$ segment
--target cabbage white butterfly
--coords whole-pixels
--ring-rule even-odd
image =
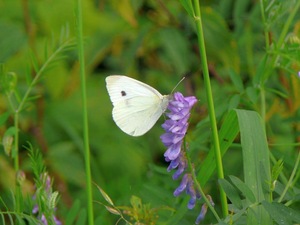
[[[113,75],[106,77],[106,85],[111,101],[113,105],[113,109],[112,113],[113,119],[119,128],[126,133],[132,136],[140,136],[144,134],[152,128],[162,114],[167,108],[170,99],[169,95],[161,95],[157,90],[146,84],[132,78],[126,76],[120,75]]]

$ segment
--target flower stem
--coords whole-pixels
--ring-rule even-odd
[[[19,116],[21,112],[24,108],[25,103],[27,102],[30,94],[34,87],[41,77],[47,67],[57,56],[61,52],[68,46],[69,46],[71,41],[70,40],[65,42],[50,56],[39,70],[32,81],[31,82],[24,95],[20,101],[19,105],[15,108],[13,105],[12,101],[10,99],[9,94],[8,97],[9,101],[13,111],[14,111],[14,124],[16,132],[15,131],[14,140],[14,148],[12,153],[14,160],[14,168],[16,172],[17,173],[19,169],[19,122]],[[16,211],[19,212],[20,206],[20,195],[21,191],[20,187],[17,183],[16,186]],[[19,98],[17,95],[17,99]]]
[[[192,178],[197,190],[198,190],[201,195],[201,196],[218,221],[219,223],[221,220],[214,208],[202,189],[200,184],[197,179],[193,165],[191,161],[190,156],[186,150],[186,145],[184,142],[184,151],[186,152],[186,156],[188,164],[189,169],[192,176]]]
[[[214,146],[216,162],[217,173],[219,180],[224,178],[220,147],[218,133],[216,120],[212,93],[210,81],[208,68],[205,48],[203,31],[202,27],[201,14],[199,0],[193,0],[193,4],[195,15],[194,17],[196,25],[197,30],[198,42],[201,59],[205,86],[206,88],[206,92],[208,103],[208,107],[210,120],[212,131],[213,142]],[[223,215],[225,218],[228,214],[228,208],[226,196],[224,190],[220,187],[220,196],[222,207]]]
[[[86,192],[87,196],[88,224],[93,225],[94,223],[93,207],[92,184],[91,178],[90,159],[89,137],[88,128],[88,124],[87,101],[86,91],[85,68],[84,53],[83,42],[82,19],[82,11],[81,0],[75,1],[76,8],[75,17],[76,15],[77,29],[78,52],[80,68],[81,89],[82,95],[83,122],[84,147],[85,157],[86,182],[86,188],[87,186]]]

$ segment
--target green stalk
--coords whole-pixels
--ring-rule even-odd
[[[260,102],[261,106],[261,114],[260,112],[262,119],[262,120],[264,123],[265,125],[266,121],[265,119],[266,115],[266,102],[265,93],[264,84],[261,84],[260,91],[260,98],[261,104]]]
[[[16,130],[14,140],[14,147],[12,155],[13,155],[14,161],[14,168],[16,172],[16,174],[19,170],[19,154],[18,156],[19,150],[19,116],[21,111],[23,110],[24,106],[28,99],[29,95],[31,92],[33,88],[40,78],[44,71],[47,67],[54,59],[65,47],[65,46],[69,44],[70,43],[66,42],[57,49],[47,60],[43,65],[34,78],[27,89],[17,108],[15,109],[14,109],[13,104],[10,100],[9,100],[13,110],[14,110],[14,121],[14,125]],[[19,212],[20,208],[20,203],[21,187],[16,182],[16,211]]]
[[[190,157],[187,151],[186,150],[186,145],[184,142],[184,151],[185,151],[188,164],[188,166],[192,176],[192,178],[197,189],[201,195],[201,197],[207,205],[218,221],[219,223],[221,220],[214,208],[209,200],[206,196],[200,184],[197,179],[194,168],[193,167]]]
[[[38,72],[34,78],[31,82],[22,99],[15,113],[18,114],[23,110],[23,107],[27,100],[32,90],[35,85],[39,80],[41,76],[50,63],[69,45],[71,41],[66,41],[58,48],[53,53],[45,62]]]
[[[19,117],[20,113],[23,109],[25,104],[27,101],[32,90],[49,64],[56,58],[58,54],[64,50],[70,43],[71,42],[67,41],[61,45],[46,61],[37,73],[36,75],[29,85],[23,97],[20,102],[20,103],[16,109],[13,106],[13,104],[9,96],[8,98],[14,112],[14,124],[16,131],[14,137],[14,147],[12,155],[13,155],[14,161],[14,168],[16,172],[16,174],[19,170],[19,154],[18,156],[19,150]],[[16,185],[16,211],[19,212],[20,208],[20,204],[21,188],[17,182]]]
[[[219,179],[223,179],[224,177],[222,161],[219,140],[217,126],[215,113],[212,93],[210,81],[208,68],[205,48],[203,31],[202,27],[201,14],[199,0],[193,0],[193,4],[195,15],[195,20],[197,31],[199,50],[201,58],[205,86],[208,103],[208,107],[211,126],[212,130],[212,134],[215,153],[217,173]],[[224,190],[220,187],[220,200],[221,200],[223,216],[226,217],[228,214],[228,208],[226,196]]]
[[[266,28],[266,20],[265,15],[264,11],[265,13],[264,1],[262,0],[260,0],[260,7],[262,19],[262,21],[264,25],[264,28],[265,42],[267,52],[269,49],[269,45],[270,47],[268,32]]]
[[[19,126],[18,128],[19,122],[19,115],[18,111],[15,111],[14,121],[14,125],[16,130],[14,139],[14,148],[13,150],[14,164],[16,183],[16,188],[15,193],[16,203],[15,201],[16,207],[16,212],[19,213],[20,213],[20,202],[21,192],[21,188],[19,184],[17,179],[17,175],[19,170],[19,157],[18,153],[19,137]]]
[[[87,190],[86,188],[88,211],[88,224],[93,225],[94,223],[93,206],[92,183],[91,177],[90,160],[89,136],[88,129],[88,124],[87,101],[86,90],[85,69],[84,52],[83,43],[82,20],[82,11],[81,0],[76,0],[76,11],[77,33],[78,49],[78,53],[80,68],[81,89],[82,95],[83,118],[83,127],[85,160],[86,180]]]
[[[295,5],[292,7],[292,11],[287,15],[289,15],[284,25],[278,40],[277,45],[280,49],[282,47],[288,32],[289,32],[289,27],[290,27],[293,20],[296,16],[299,11],[300,5],[300,1],[296,1]]]
[[[288,31],[289,33],[289,27],[290,27],[293,20],[296,16],[298,11],[299,11],[300,5],[300,1],[296,1],[296,3],[293,7],[291,11],[288,15],[288,18],[287,18],[279,37],[277,43],[274,44],[276,44],[276,48],[271,50],[273,50],[278,51],[284,47],[285,39],[287,36]],[[279,54],[275,54],[270,61],[270,63],[268,63],[268,66],[265,71],[264,75],[262,79],[263,83],[264,83],[274,70],[274,67],[276,67],[276,64],[280,57],[280,55]],[[261,1],[261,10],[263,20],[264,24],[266,24],[264,12],[264,6],[262,3],[264,1]],[[268,35],[268,33],[265,29],[265,39],[269,38]],[[269,50],[269,46],[267,46],[271,44],[268,42],[270,41],[266,42],[266,46],[267,50]]]
[[[285,186],[285,188],[282,193],[279,199],[278,200],[279,204],[281,202],[289,189],[291,188],[293,184],[293,180],[297,171],[299,165],[300,159],[300,150],[298,153],[298,157],[297,157],[295,165],[291,175],[288,181],[288,182]]]

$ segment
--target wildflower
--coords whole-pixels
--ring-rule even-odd
[[[204,203],[201,208],[201,211],[197,218],[195,223],[198,224],[203,220],[207,211],[207,209],[208,207],[206,203]],[[214,203],[210,195],[207,195],[207,197],[209,200],[212,206],[214,206]]]
[[[187,167],[187,161],[186,156],[184,152],[181,152],[180,154],[175,160],[171,161],[167,170],[169,173],[172,169],[176,169],[177,167],[177,171],[173,174],[172,178],[175,180],[179,178],[182,173],[184,172]]]
[[[199,224],[204,218],[207,211],[207,205],[205,204],[203,204],[201,208],[201,211],[199,215],[196,220],[195,224]]]
[[[161,137],[162,142],[168,148],[164,154],[165,160],[170,163],[168,169],[169,172],[174,169],[177,169],[173,176],[174,180],[178,179],[185,171],[187,167],[188,163],[187,162],[186,153],[182,151],[183,141],[187,131],[188,127],[188,120],[190,116],[190,111],[193,106],[198,100],[193,96],[188,97],[184,97],[181,93],[178,92],[174,94],[173,99],[169,101],[168,107],[169,113],[167,113],[168,118],[162,126],[166,132]],[[174,196],[176,197],[184,191],[190,196],[190,199],[187,206],[189,209],[193,209],[195,207],[197,199],[200,199],[201,197],[200,193],[196,190],[195,191],[194,182],[191,174],[185,173],[183,176],[180,184],[174,192]],[[206,203],[204,204],[198,217],[196,221],[197,224],[203,219],[206,213],[207,209]]]
[[[52,193],[51,180],[50,176],[46,173],[45,173],[41,176],[42,184],[43,189],[38,190],[40,188],[37,188],[37,190],[35,194],[34,193],[33,199],[35,200],[37,199],[37,195],[41,195],[41,197],[47,201],[51,202],[57,195],[54,191],[54,193]],[[51,222],[49,223],[44,213],[41,213],[38,217],[38,219],[42,222],[40,223],[44,225],[53,224]],[[52,218],[52,222],[54,222],[55,225],[62,225],[62,222],[57,219],[53,214]],[[39,206],[40,205],[36,204],[33,209],[32,212],[34,214],[38,214],[40,210],[39,211]],[[53,206],[47,202],[46,204],[49,208],[47,209],[53,212],[50,213],[54,214],[54,212],[56,209],[57,208],[52,208]],[[40,191],[43,190],[43,192]]]
[[[182,193],[185,189],[188,195],[190,195],[190,199],[187,206],[189,209],[193,209],[195,207],[196,201],[196,200],[201,198],[201,196],[194,188],[194,183],[190,174],[186,173],[183,177],[181,183],[177,189],[173,193],[175,197],[176,197]]]
[[[177,159],[180,154],[183,141],[185,135],[188,127],[188,120],[190,115],[190,111],[192,107],[198,100],[193,96],[188,97],[184,97],[181,93],[178,92],[174,94],[173,99],[169,102],[168,106],[168,110],[171,111],[166,115],[170,118],[161,126],[165,129],[166,133],[161,136],[161,139],[164,145],[168,148],[164,155],[167,162]]]

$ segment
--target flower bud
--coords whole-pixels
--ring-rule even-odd
[[[23,186],[22,185],[24,182],[26,178],[25,172],[21,170],[19,170],[16,175],[17,183],[19,186]]]
[[[10,156],[11,150],[12,150],[13,142],[13,136],[7,135],[5,135],[2,140],[2,143],[4,147],[4,152],[5,150],[6,155]]]

